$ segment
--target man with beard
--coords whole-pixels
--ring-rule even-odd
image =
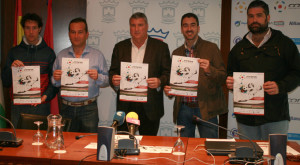
[[[181,31],[185,39],[185,43],[177,49],[173,51],[172,55],[177,55],[189,57],[199,58],[198,62],[200,64],[197,94],[197,97],[190,97],[176,96],[173,109],[173,122],[186,127],[182,131],[181,136],[186,137],[195,137],[195,128],[197,124],[200,137],[205,138],[218,138],[218,128],[204,122],[196,123],[198,124],[193,123],[193,115],[218,125],[218,115],[228,112],[222,88],[222,85],[225,84],[226,76],[226,70],[219,50],[216,44],[210,42],[202,39],[198,34],[200,29],[198,18],[194,13],[187,13],[182,16],[181,23]],[[165,86],[164,91],[168,96],[171,89],[170,86]]]
[[[290,38],[282,34],[282,32],[268,27],[268,25],[270,18],[268,5],[264,2],[260,0],[255,0],[250,3],[247,10],[247,22],[249,31],[240,42],[233,47],[229,55],[227,73],[228,71],[228,76],[226,82],[228,89],[233,89],[234,80],[232,76],[234,72],[261,72],[265,75],[263,87],[265,94],[264,100],[265,105],[264,114],[263,116],[250,115],[236,115],[238,129],[239,133],[245,135],[254,140],[268,140],[269,134],[279,133],[282,134],[287,134],[289,126],[289,122],[290,118],[289,114],[288,93],[297,87],[300,81],[300,61],[299,52],[296,46]]]

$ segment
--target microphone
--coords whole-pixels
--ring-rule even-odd
[[[89,136],[93,136],[98,134],[96,133],[92,134],[84,135],[81,135],[75,136],[75,139],[78,140],[84,137]]]
[[[129,112],[126,116],[126,120],[128,127],[129,133],[133,135],[135,135],[135,133],[137,129],[140,124],[140,120],[138,120],[138,114],[134,112]]]
[[[124,123],[125,117],[125,112],[121,111],[117,111],[114,116],[112,125],[110,126],[116,128],[118,126],[122,125]]]
[[[20,146],[23,142],[24,141],[20,138],[17,138],[16,135],[16,131],[12,123],[6,118],[1,115],[0,116],[1,118],[5,120],[10,124],[12,129],[13,129],[14,133],[14,134],[10,132],[6,131],[4,131],[0,132],[0,146],[3,147],[16,147]]]
[[[241,134],[238,132],[233,132],[240,136],[244,137],[245,138],[250,142],[253,147],[253,148],[244,147],[238,148],[236,148],[235,154],[236,155],[232,157],[232,161],[239,160],[240,157],[243,160],[245,160],[245,158],[251,158],[255,160],[261,160],[261,159],[258,154],[254,143],[250,138],[245,135]],[[231,133],[232,133],[232,131],[226,128],[213,123],[208,121],[206,121],[194,115],[193,116],[193,121],[191,122],[196,123],[204,122],[206,123],[217,127],[227,131]],[[254,157],[253,155],[254,152]]]

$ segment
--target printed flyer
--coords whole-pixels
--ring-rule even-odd
[[[171,91],[168,93],[171,95],[184,96],[193,97],[197,97],[198,80],[199,74],[199,64],[198,59],[200,58],[194,58],[181,56],[173,55],[172,58],[172,63],[170,77],[170,81]]]
[[[12,67],[12,71],[13,89],[13,101],[15,105],[36,104],[40,104],[41,102],[41,98],[40,77],[40,66],[26,66],[22,67]]]
[[[238,72],[234,72],[233,75],[234,83],[233,90],[234,108],[234,112],[235,114],[256,115],[264,115],[264,91],[263,87],[264,81],[264,73],[258,73]]]
[[[148,79],[148,64],[139,63],[135,63],[121,62],[121,71],[120,92],[120,100],[122,101],[143,102],[147,102],[147,94],[148,88],[146,80]]]
[[[62,58],[62,67],[61,88],[61,96],[66,97],[88,97],[88,84],[89,86],[88,76],[87,72],[89,68],[89,59],[77,58]]]

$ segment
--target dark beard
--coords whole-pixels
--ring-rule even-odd
[[[254,34],[260,34],[266,32],[268,29],[268,23],[267,23],[264,25],[257,23],[251,23],[253,24],[249,25],[248,26],[249,31],[253,33]],[[250,26],[254,24],[258,24],[260,26],[258,27],[253,28]]]

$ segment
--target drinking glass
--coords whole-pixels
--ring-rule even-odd
[[[33,140],[32,145],[43,145],[44,141],[44,137],[42,133],[41,133],[39,128],[42,123],[43,125],[43,122],[41,121],[36,121],[33,123],[37,125],[37,131],[33,136]]]
[[[174,145],[173,149],[172,150],[172,154],[175,155],[185,155],[184,144],[180,137],[180,133],[182,128],[183,128],[185,127],[181,125],[178,125],[174,127],[177,129],[177,134],[178,138]]]

